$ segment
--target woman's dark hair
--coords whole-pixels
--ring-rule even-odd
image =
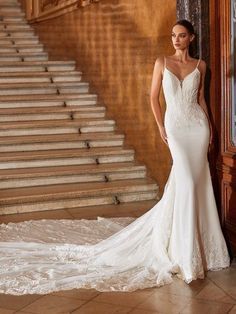
[[[195,33],[194,28],[192,24],[192,23],[185,19],[183,19],[178,21],[172,26],[179,25],[180,25],[186,28],[190,35],[196,34]]]

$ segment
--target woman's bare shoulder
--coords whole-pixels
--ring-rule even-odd
[[[206,62],[204,60],[200,59],[199,62],[198,68],[200,71],[200,72],[204,73],[206,70]]]
[[[157,57],[157,59],[155,61],[155,68],[158,70],[162,70],[164,66],[165,61],[165,57],[163,56],[159,56],[161,57]]]

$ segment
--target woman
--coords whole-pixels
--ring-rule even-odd
[[[210,133],[209,122],[203,89],[206,64],[202,61],[191,58],[188,51],[190,43],[195,39],[192,24],[184,20],[176,23],[172,31],[172,40],[176,53],[172,56],[157,59],[154,68],[151,92],[151,104],[163,140],[169,147],[173,160],[173,164],[162,199],[149,211],[125,227],[119,220],[103,219],[96,221],[68,221],[63,220],[27,222],[0,226],[0,237],[6,241],[0,243],[0,293],[20,294],[33,293],[43,294],[55,291],[76,288],[94,288],[101,291],[132,291],[138,289],[162,285],[171,282],[173,273],[188,283],[197,278],[204,278],[205,271],[221,269],[229,266],[229,256],[221,230],[213,193],[207,158]],[[162,118],[158,99],[162,83],[167,106],[164,123]],[[130,220],[123,219],[126,225]],[[47,238],[44,233],[50,231]]]

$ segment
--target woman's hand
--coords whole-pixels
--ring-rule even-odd
[[[164,126],[159,128],[160,135],[163,141],[167,146],[168,144],[168,140],[165,128]]]

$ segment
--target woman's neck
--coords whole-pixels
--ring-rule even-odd
[[[179,62],[183,63],[187,63],[190,58],[188,50],[187,49],[185,50],[176,50],[175,54],[174,55]]]

